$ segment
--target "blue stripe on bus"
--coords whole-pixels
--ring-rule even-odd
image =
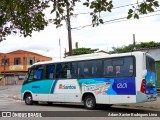
[[[53,94],[54,92],[54,90],[56,86],[57,80],[55,80],[52,86],[51,91],[50,93]]]

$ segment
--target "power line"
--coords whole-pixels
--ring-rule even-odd
[[[137,4],[138,3],[134,3],[130,4],[119,6],[112,8],[113,9],[117,9],[121,8],[126,7]],[[91,12],[85,12],[87,13],[82,13],[72,14],[76,16],[79,15],[83,15],[93,13]],[[141,3],[143,2],[138,2]]]
[[[105,23],[107,24],[111,24],[113,23],[124,22],[130,20],[135,20],[133,19],[128,19],[126,20],[122,20],[109,23]],[[144,18],[157,16],[160,15],[160,14],[153,14],[155,15],[150,15],[141,17],[139,18]]]
[[[103,22],[106,24],[107,22],[107,24],[121,22],[130,20],[134,20],[133,19],[126,19],[127,17],[122,17],[120,18],[113,19],[109,20]],[[89,27],[93,25],[94,24],[90,24],[88,25],[80,26],[72,28],[70,29],[75,29],[80,30],[86,27]],[[158,14],[154,14],[156,15],[150,15],[141,17],[139,18],[144,18],[160,15]],[[159,12],[160,10],[158,10],[151,13]],[[124,20],[125,18],[126,20]]]

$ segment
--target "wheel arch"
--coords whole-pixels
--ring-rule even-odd
[[[83,102],[86,96],[90,95],[94,97],[96,101],[96,97],[94,93],[90,92],[86,92],[84,93],[83,93],[81,102],[82,101]]]
[[[23,95],[23,100],[24,100],[27,94],[31,94],[32,98],[33,96],[31,91],[25,91]]]

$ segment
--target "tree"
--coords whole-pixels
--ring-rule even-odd
[[[77,48],[72,50],[72,55],[78,55],[85,54],[89,54],[93,53],[99,49],[84,48]],[[67,52],[66,51],[65,56],[68,56],[69,54],[69,52]]]
[[[152,41],[150,42],[140,42],[140,43],[135,45],[136,49],[142,49],[146,48],[159,47],[160,46],[160,42],[156,42]],[[133,45],[131,44],[127,45],[129,46],[116,47],[118,48],[114,47],[112,49],[114,50],[109,52],[111,53],[120,53],[131,52],[133,49]]]
[[[35,31],[39,31],[44,29],[44,28],[48,23],[47,19],[45,19],[45,13],[43,12],[48,6],[49,1],[42,2],[39,0],[0,0],[0,41],[5,40],[5,37],[11,34],[11,33],[15,33],[16,34],[18,32],[25,37],[27,36],[31,36],[32,32]]]
[[[84,0],[86,1],[82,2],[79,0],[0,0],[0,41],[5,40],[5,38],[9,35],[13,33],[20,33],[18,34],[25,36],[23,37],[30,36],[31,36],[33,31],[39,31],[44,29],[48,24],[49,23],[53,23],[58,27],[62,26],[62,21],[67,19],[66,10],[66,6],[68,6],[69,12],[69,16],[71,17],[73,16],[74,8],[76,7],[76,3],[80,3],[87,7],[91,9],[90,15],[92,16],[92,22],[93,26],[99,25],[104,23],[102,18],[101,17],[101,12],[111,12],[113,8],[113,4],[112,0],[95,0],[89,1],[91,0]],[[139,19],[139,15],[144,14],[146,14],[150,12],[154,12],[154,11],[158,6],[159,8],[159,4],[158,0],[143,0],[143,2],[138,2],[138,0],[137,0],[137,4],[130,9],[129,8],[127,19],[133,18],[138,19]],[[52,7],[51,13],[55,13],[55,18],[51,19],[46,18],[44,10],[45,10],[50,7]]]

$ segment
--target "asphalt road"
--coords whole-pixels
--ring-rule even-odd
[[[154,119],[155,120],[160,118],[158,117],[130,117],[132,113],[134,116],[139,115],[153,115],[159,111],[159,110],[150,109],[150,110],[142,108],[130,108],[123,106],[114,106],[108,109],[101,107],[100,107],[96,110],[90,111],[83,108],[85,107],[81,104],[57,103],[52,104],[54,105],[49,105],[45,103],[43,103],[36,105],[30,105],[32,106],[25,105],[24,101],[13,99],[13,96],[19,94],[20,92],[21,87],[19,86],[9,86],[8,89],[6,89],[0,90],[0,111],[15,111],[22,112],[26,111],[26,112],[30,111],[31,113],[34,111],[50,111],[48,112],[39,112],[43,115],[42,116],[49,114],[47,115],[55,116],[59,116],[57,117],[51,117],[37,118],[40,119],[52,119],[61,120],[65,118],[65,120],[79,120],[86,119],[105,120],[112,119],[110,120],[117,119],[124,119],[128,120],[128,117],[120,117],[120,113],[122,115],[129,116],[129,119],[137,119],[135,120],[142,119],[150,120]],[[9,119],[13,119],[17,120],[18,119],[23,119],[19,117],[17,117],[7,118]],[[35,118],[23,118],[26,119],[30,119],[28,120],[37,119]],[[110,115],[110,117],[106,117],[109,115]],[[115,115],[117,117],[112,117]],[[66,116],[71,116],[69,117],[64,117]],[[0,119],[3,119],[2,116]],[[72,117],[75,116],[77,117]]]

